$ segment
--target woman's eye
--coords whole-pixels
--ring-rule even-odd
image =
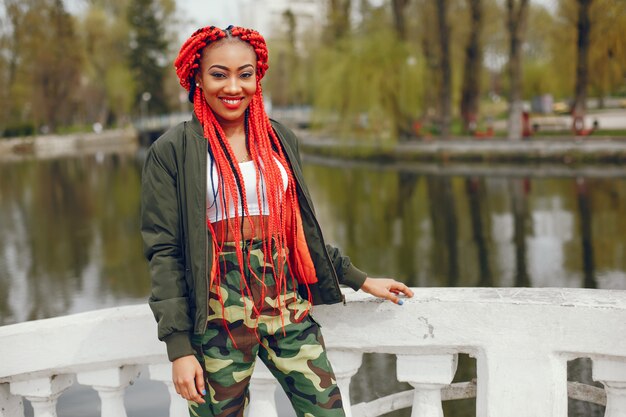
[[[249,78],[253,76],[253,73],[249,72],[244,72],[246,73],[242,73],[241,76],[243,78]]]
[[[218,78],[223,78],[226,76],[222,73],[216,72],[209,74],[213,77]]]

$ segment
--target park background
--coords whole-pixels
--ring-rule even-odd
[[[455,135],[487,131],[497,120],[508,119],[509,138],[522,136],[522,112],[586,114],[587,109],[625,106],[626,30],[625,3],[620,0],[486,0],[292,1],[248,1],[90,0],[2,0],[0,42],[0,134],[7,136],[53,132],[65,133],[90,128],[95,122],[106,128],[126,125],[135,117],[189,110],[171,66],[180,44],[196,27],[212,24],[223,26],[232,23],[260,28],[270,43],[271,70],[263,86],[270,105],[280,107],[306,106],[312,108],[318,125],[354,135],[358,133],[392,141],[404,138]]]

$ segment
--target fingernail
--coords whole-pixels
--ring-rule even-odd
[[[202,390],[202,395],[206,395],[206,390]]]
[[[400,299],[397,304],[401,306],[402,305],[404,304],[404,301],[401,299]]]

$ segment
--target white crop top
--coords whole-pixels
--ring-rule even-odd
[[[249,215],[269,215],[269,210],[267,199],[267,191],[265,187],[265,183],[262,176],[260,176],[261,183],[260,188],[262,195],[262,207],[259,207],[259,200],[257,194],[257,185],[256,180],[257,176],[256,167],[253,160],[238,164],[243,177],[248,211]],[[216,165],[209,154],[209,162],[207,172],[207,217],[211,223],[235,217],[235,209],[231,200],[229,204],[228,214],[225,216],[224,203],[218,196],[218,186],[220,179],[218,174]],[[286,191],[288,183],[287,173],[283,165],[274,157],[276,163],[280,171],[283,184],[283,191]],[[240,201],[238,210],[242,210]],[[238,215],[243,216],[242,211]]]

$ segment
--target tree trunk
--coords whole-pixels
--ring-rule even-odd
[[[420,27],[422,51],[426,65],[423,82],[424,87],[423,102],[425,103],[423,115],[430,125],[432,122],[432,115],[437,114],[434,105],[437,101],[437,83],[439,72],[439,68],[438,58],[436,54],[435,41],[434,37],[435,27],[433,20],[434,14],[431,8],[430,0],[424,0],[419,3],[420,10],[422,9]]]
[[[463,121],[465,132],[471,132],[475,130],[479,109],[479,99],[481,88],[482,50],[481,40],[482,24],[482,0],[468,0],[468,4],[470,8],[470,28],[469,39],[465,51],[465,57],[464,74],[460,110]]]
[[[523,41],[528,11],[528,0],[520,0],[518,5],[514,0],[507,0],[507,28],[509,35],[509,59],[508,68],[510,84],[509,101],[508,139],[515,140],[522,138],[522,99],[521,95],[522,83],[521,48]]]
[[[588,80],[588,59],[590,43],[590,32],[591,28],[590,13],[590,7],[593,0],[577,0],[579,6],[577,26],[578,33],[577,48],[576,77],[574,102],[572,110],[574,117],[580,116],[584,116],[586,109],[587,90]]]
[[[410,0],[393,0],[391,1],[395,30],[400,40],[407,41],[406,25],[405,10]]]
[[[438,27],[439,55],[439,66],[441,75],[439,91],[439,127],[440,135],[444,138],[448,138],[450,133],[451,113],[451,75],[450,42],[450,30],[447,19],[448,0],[435,0]]]
[[[330,41],[336,41],[344,37],[350,31],[350,22],[351,0],[328,0],[328,14],[329,28],[328,35],[330,35]]]

